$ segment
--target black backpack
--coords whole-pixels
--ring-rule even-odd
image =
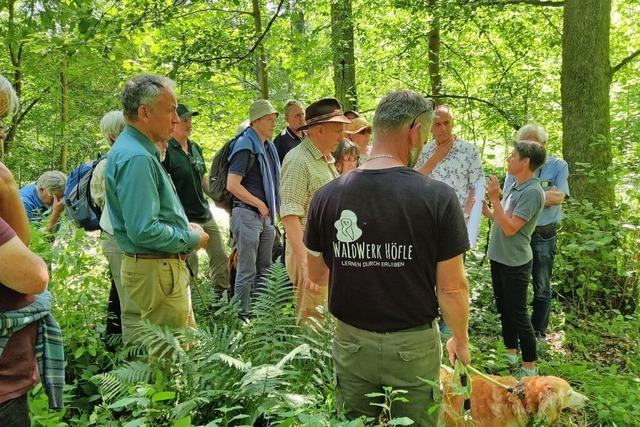
[[[227,189],[227,177],[229,170],[229,156],[233,149],[235,142],[245,133],[246,129],[223,145],[213,158],[209,174],[209,183],[208,194],[217,206],[230,212],[232,210],[233,196]],[[247,165],[246,171],[249,171],[253,165],[256,155],[252,153],[249,161]]]
[[[92,162],[84,163],[77,167],[70,173],[64,193],[65,213],[72,220],[75,225],[88,231],[94,231],[100,229],[99,223],[102,211],[93,201],[90,190],[90,183],[93,172],[98,163],[106,158],[102,156]]]

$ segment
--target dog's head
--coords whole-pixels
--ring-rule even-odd
[[[558,421],[561,411],[566,408],[578,409],[583,407],[588,399],[587,397],[573,390],[567,381],[554,376],[533,376],[523,378],[526,394],[526,398],[531,407],[536,408],[535,416],[548,424],[551,424]]]

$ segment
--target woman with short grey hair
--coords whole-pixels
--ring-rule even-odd
[[[104,139],[110,147],[114,143],[116,138],[122,131],[126,125],[125,119],[122,111],[118,110],[114,110],[106,113],[102,118],[100,122],[100,130]]]

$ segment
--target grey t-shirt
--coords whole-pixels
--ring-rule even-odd
[[[489,259],[509,266],[521,266],[530,261],[533,257],[530,245],[531,237],[544,205],[544,192],[537,178],[532,178],[520,184],[515,184],[504,193],[501,204],[506,214],[519,217],[527,222],[513,236],[507,237],[497,221],[494,224],[488,250]]]

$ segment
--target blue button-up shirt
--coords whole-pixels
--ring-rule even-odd
[[[39,223],[47,215],[50,208],[43,203],[39,197],[36,182],[27,185],[19,190],[20,195],[30,223]]]
[[[189,230],[187,217],[177,195],[171,179],[159,162],[159,149],[143,134],[132,126],[127,125],[114,144],[108,156],[105,175],[107,207],[113,226],[115,238],[121,250],[128,253],[148,254],[159,253],[169,253],[174,254],[188,252],[196,248],[200,240],[198,232]]]
[[[534,177],[538,178],[544,191],[548,191],[555,185],[558,191],[565,193],[566,197],[570,197],[568,181],[568,164],[563,160],[553,156],[547,155],[546,162],[535,172]],[[554,223],[559,224],[562,218],[562,206],[561,205],[545,206],[537,222],[537,226],[542,226]],[[507,174],[503,189],[503,193],[507,193],[515,181],[513,176]]]

